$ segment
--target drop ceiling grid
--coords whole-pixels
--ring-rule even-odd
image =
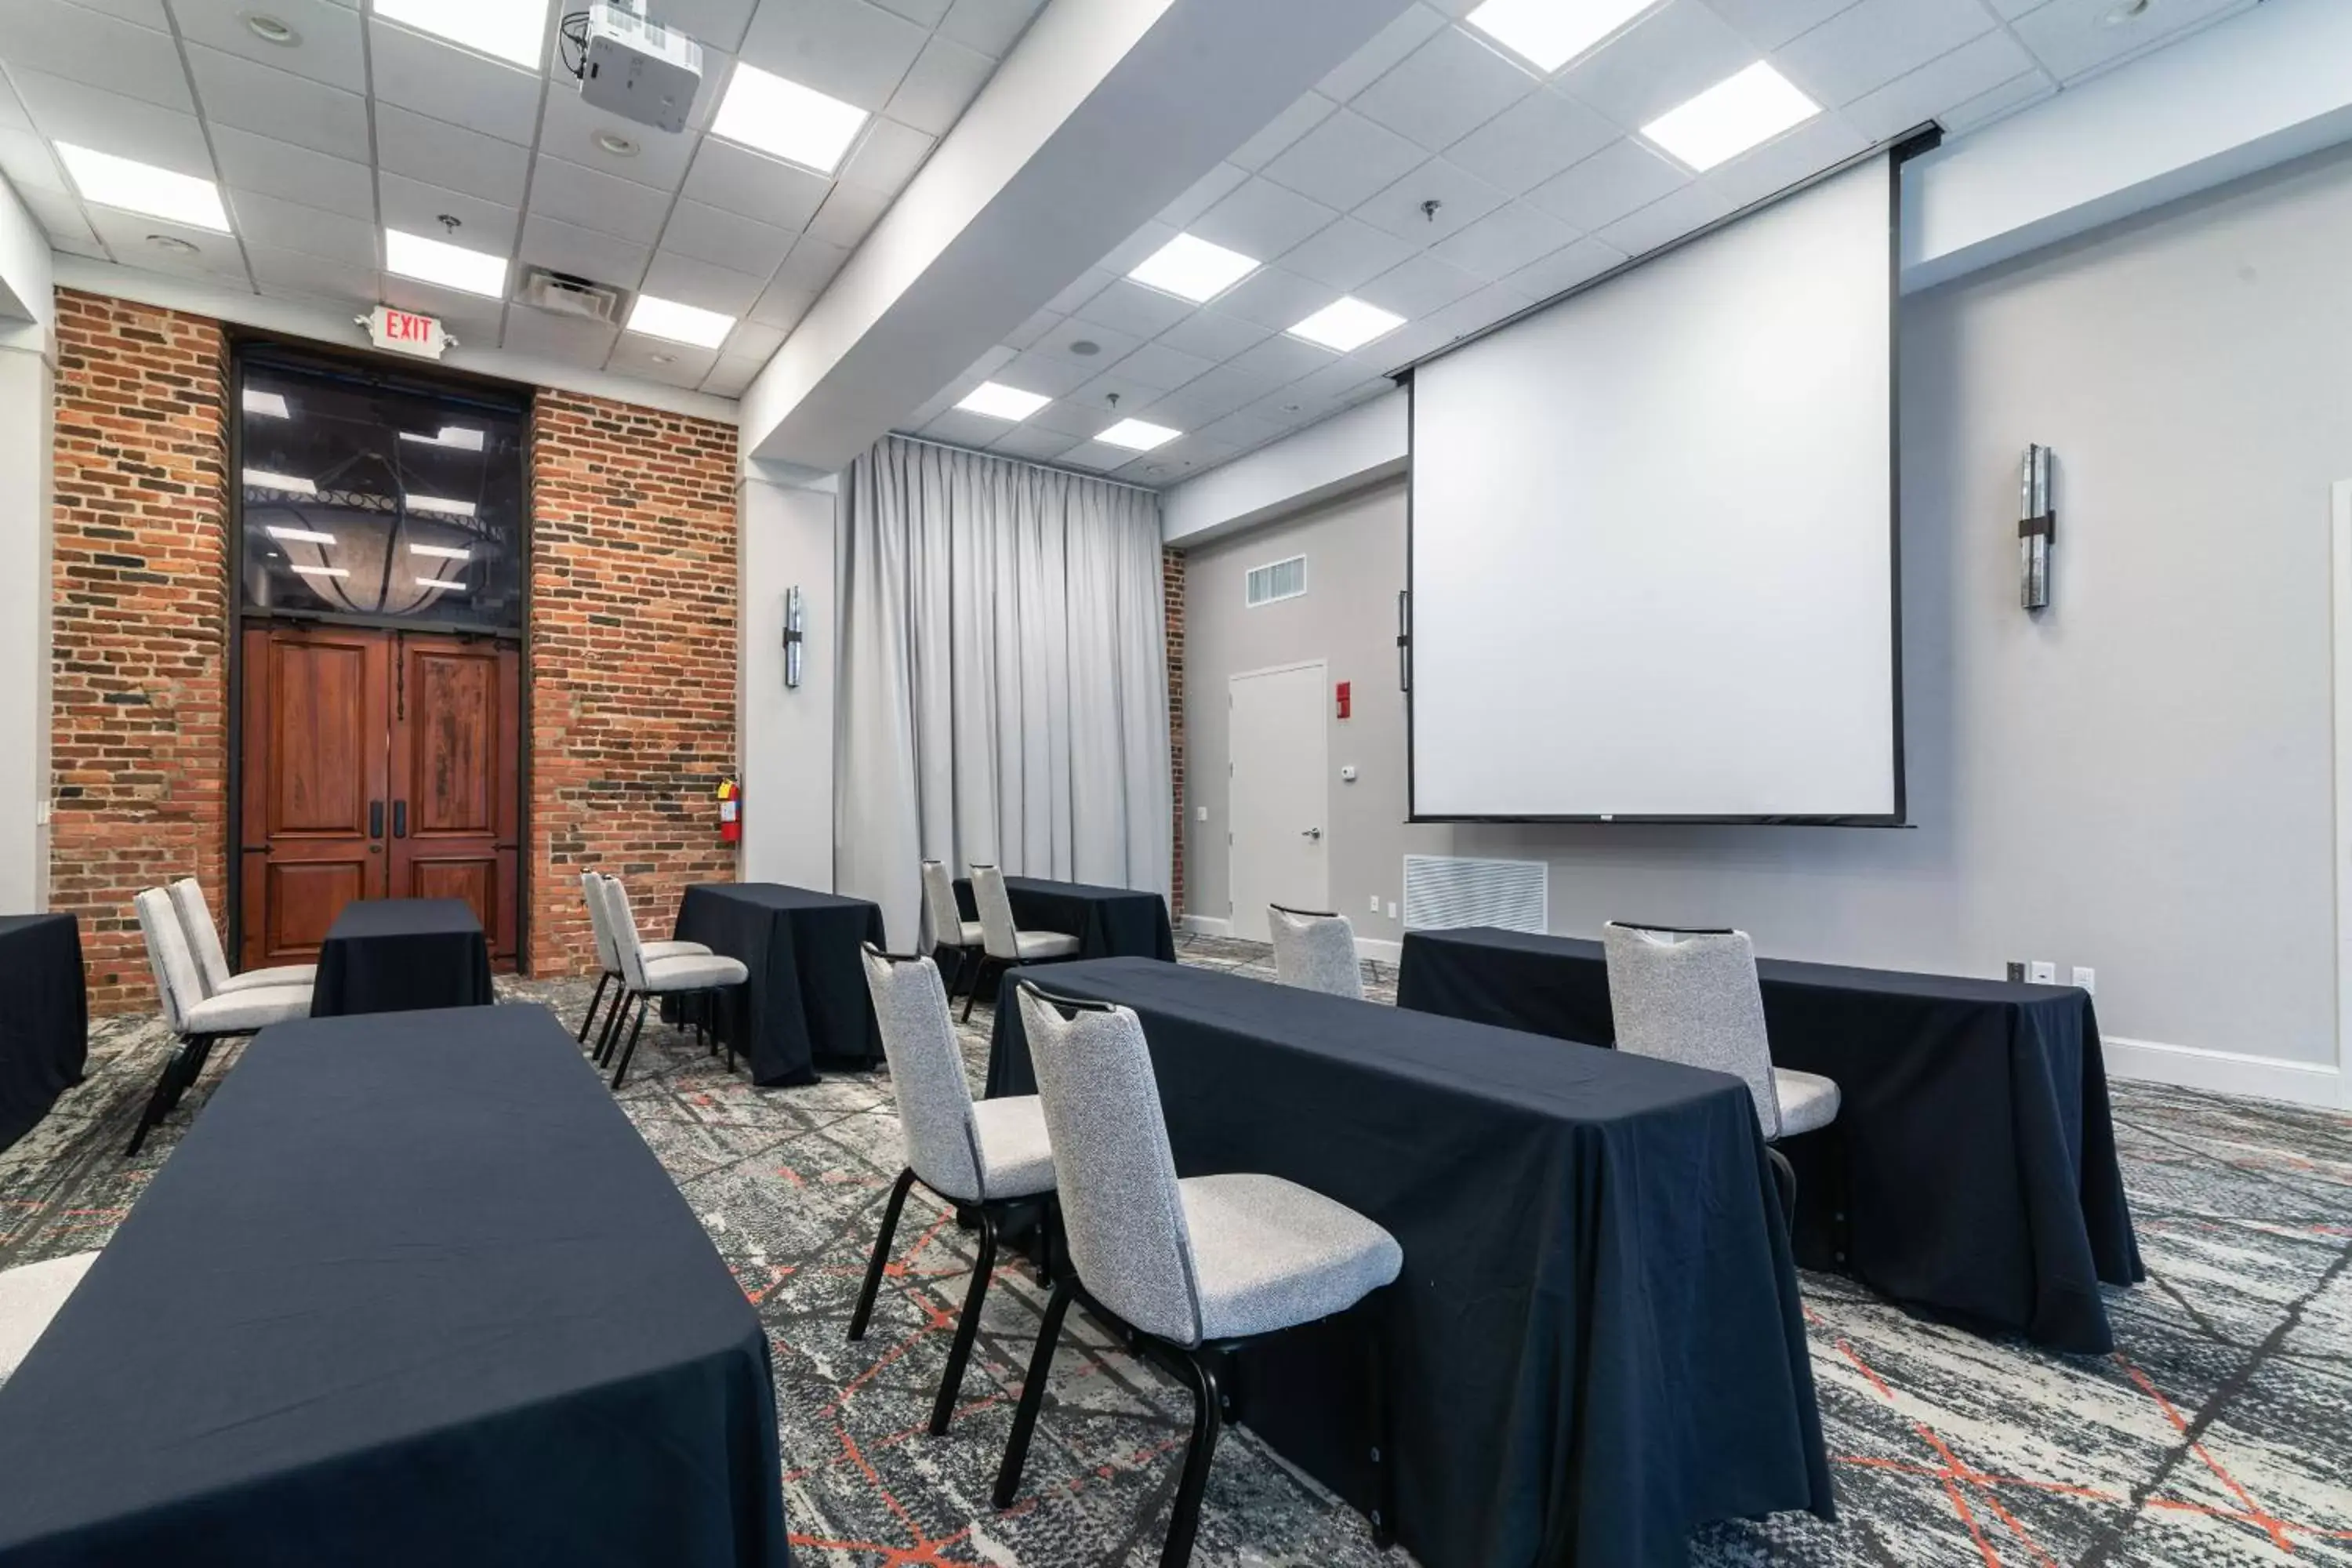
[[[242,287],[271,299],[341,311],[390,302],[440,314],[460,340],[732,396],[741,392],[1016,42],[1042,0],[654,0],[653,12],[703,44],[704,79],[686,131],[673,137],[589,109],[559,63],[556,29],[584,0],[551,0],[539,68],[529,70],[475,53],[339,0],[263,0],[254,7],[294,27],[297,46],[266,43],[225,0],[0,0],[0,168],[62,252]],[[459,219],[453,242],[509,257],[509,290],[536,264],[631,291],[641,287],[743,318],[720,351],[697,351],[392,276],[382,268],[384,225],[441,236],[443,214]],[[873,116],[833,179],[706,135],[736,58],[857,104]],[[235,232],[226,237],[82,203],[50,145],[61,140],[217,181]],[[595,140],[608,130],[636,142],[635,156],[614,155]],[[180,253],[148,243],[159,234],[195,247]]]
[[[2258,0],[2156,0],[2136,19],[2106,23],[2117,0],[1667,0],[1559,72],[1544,77],[1461,22],[1478,0],[1422,0],[900,427],[942,440],[1092,468],[1146,484],[1173,483],[1387,390],[1387,372],[1930,119],[1958,133],[2023,107],[2255,4]],[[1696,177],[1643,142],[1639,126],[1758,58],[1768,59],[1824,109],[1811,121]],[[1181,229],[1243,252],[1265,265],[1205,307],[1126,281],[1127,270]],[[1334,354],[1282,331],[1345,292],[1400,313],[1407,324],[1350,354]],[[952,405],[982,379],[995,379],[1057,400],[1017,426],[958,411]],[[1090,438],[1127,416],[1185,432],[1150,454],[1133,454]]]

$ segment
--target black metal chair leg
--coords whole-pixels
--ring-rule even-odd
[[[992,966],[995,966],[1000,978],[1003,971],[1003,962],[984,953],[982,958],[971,989],[966,994],[961,1021],[969,1022],[973,1005],[981,989],[984,987],[989,977]]]
[[[957,994],[958,990],[965,984],[972,962],[976,956],[984,958],[984,954],[970,947],[958,947],[958,963],[949,988],[949,994],[951,1000]],[[970,976],[976,989],[977,975]]]
[[[1768,1144],[1766,1152],[1773,1174],[1786,1225],[1793,1230],[1797,1207],[1797,1179],[1791,1163],[1778,1148]]]
[[[933,1436],[943,1436],[948,1432],[995,1265],[998,1243],[996,1216],[984,1206],[979,1210],[979,1247],[977,1259],[932,1414],[929,1429]]]
[[[1050,1296],[992,1494],[992,1503],[999,1510],[1011,1506],[1017,1493],[1028,1447],[1045,1393],[1057,1343],[1073,1295],[1071,1284],[1066,1281],[1057,1284]]]
[[[1373,1436],[1370,1458],[1374,1468],[1374,1502],[1370,1520],[1374,1545],[1383,1552],[1396,1543],[1396,1460],[1393,1453],[1394,1429],[1386,1354],[1387,1300],[1380,1294],[1361,1310],[1368,1384],[1372,1405]]]
[[[126,1150],[126,1156],[135,1155],[140,1152],[148,1131],[161,1121],[168,1106],[176,1097],[174,1083],[181,1068],[183,1058],[189,1047],[187,1042],[177,1042],[164,1066]]]
[[[1180,1363],[1191,1372],[1196,1415],[1171,1516],[1169,1531],[1160,1559],[1160,1568],[1187,1568],[1197,1531],[1199,1513],[1213,1454],[1223,1429],[1222,1397],[1213,1371],[1196,1352],[1183,1355]]]
[[[583,1016],[575,1042],[584,1045],[590,1026],[601,1007],[607,986],[612,977],[608,973],[600,973],[599,980],[589,1008]]]
[[[854,1342],[863,1339],[887,1265],[887,1257],[908,1193],[916,1178],[911,1167],[902,1171],[889,1195],[861,1293],[850,1323],[847,1338]]]
[[[593,1060],[600,1068],[609,1062],[623,1023],[625,1019],[632,995],[624,981],[616,993],[614,1005],[600,1033]]]
[[[615,1091],[623,1085],[627,1068],[642,1032],[651,1000],[649,996],[639,996],[636,1014],[625,1046],[622,1050],[612,1081],[612,1087]]]

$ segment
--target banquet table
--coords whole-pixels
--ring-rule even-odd
[[[495,1000],[484,930],[469,903],[458,899],[390,899],[353,900],[338,912],[320,948],[310,1016],[315,1018],[489,1005]]]
[[[2054,1350],[2104,1354],[2114,1343],[2100,1283],[2128,1284],[2144,1278],[2116,1155],[2097,1025],[2090,995],[2074,988],[1759,959],[1758,972],[1772,1053],[1778,1065],[1828,1076],[1840,1085],[1842,1106],[1832,1126],[1782,1144],[1800,1175],[1796,1252],[1804,1267],[1840,1269],[1922,1313],[1976,1328],[2019,1331]],[[1487,929],[1407,932],[1401,955],[1399,1006],[1604,1046],[1614,1040],[1603,949],[1596,941]]]
[[[269,1027],[250,1045],[0,1395],[0,1568],[140,1563],[348,1568],[644,1563],[691,1568],[787,1568],[778,1437],[767,1334],[692,1211],[551,1013],[518,1005],[298,1022]]]
[[[1004,879],[1015,925],[1021,931],[1058,931],[1078,937],[1080,959],[1128,956],[1173,961],[1175,950],[1166,900],[1158,892],[1007,875]],[[962,917],[969,920],[978,919],[969,879],[957,879],[955,890]]]
[[[719,993],[713,1002],[715,1033],[748,1058],[754,1082],[769,1087],[818,1082],[820,1067],[864,1070],[884,1058],[859,955],[862,942],[885,946],[885,927],[879,906],[864,900],[772,883],[703,883],[686,889],[673,931],[677,939],[696,941],[745,963],[748,984]]]
[[[1531,1563],[1617,1568],[1685,1563],[1688,1530],[1710,1519],[1833,1507],[1793,1264],[1747,1090],[1727,1076],[1210,971],[1131,958],[1072,963],[1030,973],[1049,991],[1128,1005],[1143,1022],[1179,1174],[1255,1172],[1286,1177],[1349,1205],[1388,1228],[1403,1248],[1403,1271],[1384,1310],[1399,1540],[1425,1568],[1519,1568]],[[1249,1349],[1234,1371],[1241,1419],[1286,1458],[1360,1508],[1373,1497],[1358,1340],[1343,1319],[1276,1336]],[[1027,1044],[1013,994],[1017,973],[1001,993],[987,1080],[991,1096],[1035,1092]]]
[[[10,1146],[45,1116],[60,1093],[81,1080],[87,1048],[87,997],[77,917],[68,912],[0,917],[0,1150]]]

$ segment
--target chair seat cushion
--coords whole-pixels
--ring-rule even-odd
[[[984,929],[978,921],[960,921],[956,933],[941,937],[940,945],[969,947],[982,946],[984,942]]]
[[[1296,1326],[1343,1310],[1399,1276],[1402,1247],[1385,1229],[1346,1205],[1276,1176],[1258,1174],[1223,1174],[1183,1179],[1177,1184],[1194,1256],[1204,1340],[1236,1338]]]
[[[92,1250],[0,1270],[0,1381],[14,1373],[99,1255]]]
[[[240,1033],[256,1030],[273,1024],[309,1017],[312,994],[310,985],[274,986],[224,993],[197,1003],[184,1013],[184,1033],[191,1036]]]
[[[1079,950],[1078,938],[1069,933],[1044,931],[1017,931],[1015,937],[1019,958],[1024,962],[1075,955]]]
[[[712,950],[705,944],[688,941],[664,941],[641,942],[641,953],[647,962],[661,958],[709,954]]]
[[[678,955],[657,959],[649,958],[643,965],[648,990],[657,993],[692,991],[742,984],[748,980],[748,970],[742,963],[730,957],[706,953]]]
[[[972,1114],[986,1198],[993,1200],[1030,1196],[1053,1191],[1055,1185],[1051,1143],[1040,1098],[1027,1095],[974,1101]]]
[[[1775,1091],[1780,1108],[1782,1137],[1797,1135],[1825,1126],[1834,1120],[1841,1104],[1841,1092],[1837,1084],[1827,1077],[1778,1067],[1773,1068]]]
[[[314,983],[317,968],[315,963],[271,967],[244,972],[231,975],[218,988],[218,994],[266,987],[309,986]]]

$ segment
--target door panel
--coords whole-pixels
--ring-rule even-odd
[[[477,640],[415,634],[399,634],[391,751],[393,837],[388,847],[394,896],[467,898],[488,932],[494,963],[511,962],[518,942],[516,860],[519,847],[519,654],[510,647]]]
[[[1234,677],[1230,684],[1229,751],[1232,771],[1229,787],[1231,929],[1234,935],[1259,942],[1270,941],[1266,908],[1269,902],[1306,910],[1328,910],[1326,665],[1319,663]]]
[[[315,956],[333,920],[345,905],[368,895],[370,880],[381,881],[381,860],[373,857],[346,860],[280,862],[265,866],[267,927],[263,950],[275,962],[278,954]]]

